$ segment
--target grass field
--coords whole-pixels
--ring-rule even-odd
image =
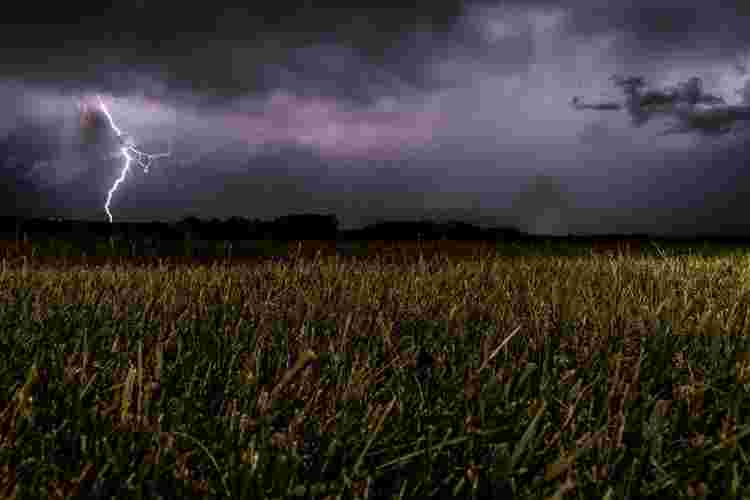
[[[366,258],[343,258],[332,252],[310,252],[299,246],[284,259],[209,263],[179,259],[154,259],[136,263],[127,259],[53,254],[29,246],[0,260],[0,390],[0,498],[192,498],[583,498],[750,498],[750,354],[750,257],[741,252],[708,255],[630,254],[606,251],[563,256],[520,250],[506,254],[443,242],[443,250],[427,251],[424,246],[370,247]]]

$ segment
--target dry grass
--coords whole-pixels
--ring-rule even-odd
[[[417,255],[382,245],[373,259],[344,259],[316,251],[311,257],[299,249],[287,259],[230,265],[183,265],[168,261],[146,266],[119,264],[51,266],[31,259],[4,261],[0,267],[0,320],[9,337],[27,344],[12,346],[15,358],[2,361],[2,388],[13,397],[0,408],[0,441],[3,449],[37,450],[29,443],[44,434],[20,423],[33,420],[40,400],[32,395],[36,387],[54,387],[58,398],[67,393],[83,403],[54,403],[59,423],[85,412],[88,430],[76,429],[96,442],[114,434],[142,448],[141,467],[121,457],[88,459],[85,452],[62,468],[48,467],[44,476],[50,498],[64,498],[102,477],[121,477],[127,467],[169,468],[179,484],[189,484],[195,494],[238,495],[242,470],[262,495],[287,494],[311,483],[293,475],[280,481],[280,464],[262,453],[298,458],[310,435],[335,436],[355,453],[329,480],[320,481],[321,498],[333,491],[377,497],[376,486],[395,465],[418,467],[394,494],[423,498],[440,490],[463,498],[487,485],[512,488],[516,495],[593,498],[616,494],[671,496],[718,490],[719,470],[728,488],[748,483],[747,434],[740,415],[747,407],[748,357],[740,337],[747,336],[750,290],[750,256],[648,258],[615,254],[584,257],[496,257],[478,248],[449,247]],[[171,420],[173,398],[188,406],[195,400],[213,400],[203,411],[222,438],[212,438],[201,419]],[[19,460],[6,462],[0,496],[11,497],[17,491]],[[298,408],[282,426],[264,434],[268,422],[292,403]],[[435,460],[441,464],[446,485],[435,484]],[[688,438],[688,446],[678,450],[671,436]],[[197,474],[195,463],[206,463],[212,473]],[[495,458],[486,463],[475,463],[489,449]],[[699,469],[700,464],[720,456],[717,466]],[[231,451],[209,440],[237,444]],[[452,468],[446,465],[458,452],[462,459]],[[655,395],[662,386],[672,387],[670,394]],[[19,369],[25,378],[10,382]]]

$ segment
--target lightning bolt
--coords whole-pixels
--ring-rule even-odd
[[[154,154],[145,153],[139,150],[134,143],[127,141],[125,135],[115,122],[111,114],[100,95],[96,96],[100,108],[106,117],[111,128],[115,133],[120,144],[119,153],[124,159],[124,164],[119,176],[108,191],[106,202],[104,207],[110,223],[114,222],[110,209],[111,200],[113,195],[124,180],[133,161],[143,169],[144,173],[148,173],[150,165],[156,159],[170,156],[170,152]]]

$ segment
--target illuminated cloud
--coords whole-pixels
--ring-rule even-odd
[[[390,110],[376,107],[362,109],[345,109],[333,99],[321,97],[305,98],[285,92],[275,92],[268,99],[261,113],[242,113],[229,110],[213,117],[229,135],[239,135],[251,146],[260,146],[270,143],[283,143],[315,148],[322,156],[339,157],[371,155],[375,157],[400,153],[429,146],[442,118],[438,110],[423,109],[413,105],[411,109],[394,109],[399,104],[392,99],[388,101]]]

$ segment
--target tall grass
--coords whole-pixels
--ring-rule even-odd
[[[487,252],[455,259],[442,255],[394,258],[384,250],[364,260],[294,253],[287,259],[244,265],[174,265],[166,261],[145,267],[126,264],[39,266],[31,259],[0,263],[0,385],[6,397],[0,412],[0,497],[211,496],[215,498],[359,497],[364,498],[625,498],[673,498],[699,494],[749,496],[748,425],[743,419],[750,408],[747,336],[750,295],[750,258],[739,253],[722,256],[497,256]]]

